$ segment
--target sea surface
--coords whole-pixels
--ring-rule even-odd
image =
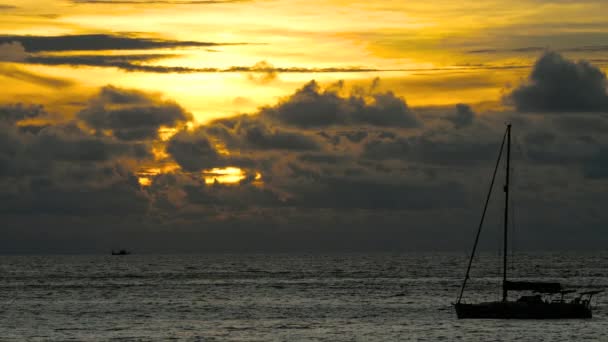
[[[219,254],[215,255],[43,256],[0,256],[0,341],[370,341],[608,341],[608,293],[599,295],[595,300],[594,318],[587,320],[457,320],[451,303],[456,299],[468,257],[463,254],[263,254],[241,255]],[[608,288],[608,253],[533,253],[518,256],[509,266],[515,278],[558,281],[570,286],[583,285],[587,289]],[[475,260],[470,286],[464,294],[468,302],[500,298],[500,260],[497,255],[482,254]]]

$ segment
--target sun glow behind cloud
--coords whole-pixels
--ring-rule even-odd
[[[203,171],[203,175],[206,184],[212,184],[216,182],[221,183],[237,183],[246,178],[246,174],[242,169],[235,167],[227,167],[225,168],[215,168]]]

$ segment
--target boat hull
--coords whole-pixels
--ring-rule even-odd
[[[455,304],[456,313],[459,319],[579,319],[592,318],[591,308],[587,305],[580,303],[546,303],[502,302],[488,302],[490,303],[470,304],[465,304],[461,303]]]

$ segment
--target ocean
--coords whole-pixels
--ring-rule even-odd
[[[607,292],[594,299],[594,318],[587,320],[458,320],[451,305],[456,299],[467,261],[466,254],[280,254],[140,255],[0,256],[0,341],[349,341],[608,341]],[[558,281],[570,286],[580,285],[587,289],[608,288],[608,253],[529,253],[517,255],[509,265],[510,271],[517,279]],[[470,285],[464,295],[467,301],[500,299],[500,256],[482,253],[475,261]]]

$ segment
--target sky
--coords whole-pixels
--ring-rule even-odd
[[[608,21],[604,14],[607,1],[454,1],[223,0],[0,0],[0,215],[2,219],[0,253],[104,253],[115,247],[143,252],[387,251],[448,250],[467,252],[472,242],[507,122],[513,124],[510,246],[524,250],[604,249],[607,244],[608,162],[608,99],[606,73],[608,66]],[[487,250],[500,248],[503,167],[482,237]]]

